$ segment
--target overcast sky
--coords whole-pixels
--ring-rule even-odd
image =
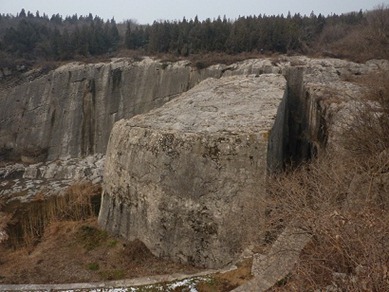
[[[337,14],[351,12],[349,11],[370,10],[381,4],[389,5],[389,0],[297,0],[293,1],[289,0],[237,0],[233,1],[227,0],[190,0],[190,1],[178,0],[93,0],[0,0],[0,12],[16,15],[23,7],[26,11],[45,13],[50,16],[58,13],[64,17],[75,14],[84,15],[91,13],[99,16],[106,20],[114,17],[117,22],[130,19],[136,20],[141,24],[151,23],[155,20],[181,20],[184,16],[188,19],[194,18],[197,14],[199,19],[214,18],[226,16],[231,19],[235,19],[239,16],[243,16],[263,14],[269,15],[276,14],[299,13],[309,15],[313,10],[316,15],[320,14],[327,15],[333,13]]]

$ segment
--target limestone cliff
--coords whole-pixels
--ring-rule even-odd
[[[193,69],[188,61],[166,62],[146,58],[141,61],[135,61],[128,59],[115,59],[107,63],[88,64],[70,63],[43,75],[36,70],[24,73],[25,81],[7,84],[7,76],[0,80],[0,159],[10,155],[30,163],[67,157],[76,157],[105,152],[110,132],[114,123],[122,118],[129,118],[156,108],[209,77],[215,77],[252,74],[275,73],[283,74],[292,86],[289,91],[295,95],[296,100],[303,96],[305,91],[314,98],[319,90],[313,89],[319,84],[322,88],[333,87],[334,82],[343,87],[341,80],[349,76],[362,75],[369,71],[389,67],[386,61],[373,61],[366,64],[359,64],[333,59],[310,59],[303,57],[281,57],[277,59],[253,59],[230,65],[217,65],[201,70]],[[307,100],[310,108],[296,108],[296,104],[292,105],[294,115],[300,117],[294,121],[300,123],[303,119],[302,114],[316,115],[317,105],[313,98]],[[296,141],[289,145],[290,151],[295,152],[301,141]],[[299,68],[304,72],[304,78],[297,78],[294,72]],[[308,147],[302,147],[300,151],[306,152]],[[320,90],[319,95],[326,94],[325,90]],[[296,133],[291,133],[291,137],[296,137]]]
[[[221,69],[216,66],[200,71],[192,69],[187,62],[163,63],[146,58],[142,61],[136,62],[126,59],[114,60],[110,63],[84,64],[73,63],[65,65],[38,78],[26,81],[18,85],[4,88],[0,92],[0,149],[7,150],[36,157],[43,153],[50,160],[60,157],[77,157],[97,153],[104,153],[110,132],[114,123],[121,118],[128,118],[159,106],[208,77],[219,77]]]
[[[106,229],[129,239],[138,238],[146,244],[154,254],[201,266],[220,267],[232,262],[252,239],[248,237],[254,234],[250,220],[258,220],[261,212],[257,207],[260,202],[259,191],[262,187],[267,165],[266,161],[268,138],[278,107],[286,92],[286,80],[280,75],[266,74],[258,77],[254,75],[207,79],[192,89],[158,109],[116,123],[111,134],[106,156],[103,203],[98,222]]]

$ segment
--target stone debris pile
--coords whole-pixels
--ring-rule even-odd
[[[11,199],[19,199],[23,201],[28,201],[38,194],[43,194],[47,196],[60,193],[73,184],[77,182],[90,182],[94,184],[99,184],[102,180],[102,174],[105,158],[103,154],[97,154],[80,159],[75,158],[51,161],[28,165],[20,164],[21,163],[7,165],[0,168],[0,198]]]

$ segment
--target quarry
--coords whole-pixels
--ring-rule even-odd
[[[234,265],[245,257],[254,257],[254,263],[263,260],[256,251],[268,241],[262,225],[268,215],[268,207],[265,200],[267,178],[326,152],[339,156],[342,131],[354,123],[349,112],[358,107],[366,89],[365,85],[354,81],[373,73],[389,71],[389,60],[375,60],[359,63],[332,58],[314,58],[281,55],[273,58],[250,59],[229,65],[219,64],[198,70],[185,60],[171,62],[145,57],[140,60],[117,58],[101,63],[68,63],[46,73],[36,70],[23,72],[14,83],[5,72],[0,77],[0,198],[4,205],[17,201],[27,204],[39,196],[42,200],[59,195],[69,186],[77,182],[86,182],[101,186],[98,225],[102,230],[128,241],[140,240],[155,257],[204,269],[221,269]],[[0,224],[0,242],[8,240],[7,227]],[[272,273],[265,280],[273,284],[285,276]],[[300,251],[310,239],[293,238]],[[0,209],[0,218],[9,216]],[[294,262],[296,255],[285,254]],[[279,242],[288,241],[281,236]],[[247,287],[236,291],[249,291]]]

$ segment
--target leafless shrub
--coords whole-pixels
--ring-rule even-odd
[[[387,272],[389,259],[389,217],[388,198],[381,198],[388,195],[389,185],[389,177],[384,175],[375,180],[377,175],[374,169],[367,170],[355,160],[339,161],[330,157],[324,157],[271,181],[270,188],[269,223],[275,231],[293,220],[313,236],[312,243],[304,250],[298,267],[293,273],[291,285],[299,290],[303,287],[321,288],[334,283],[339,287],[351,291],[357,291],[366,286],[368,290],[385,291],[389,285]],[[358,193],[351,193],[351,185],[360,174],[366,177],[368,186]],[[337,275],[342,275],[342,281],[335,279]],[[386,156],[386,167],[388,167],[389,156]],[[369,183],[380,184],[373,188]],[[379,189],[385,190],[378,196]],[[291,289],[289,285],[286,290]]]
[[[377,153],[379,154],[389,149],[389,72],[382,72],[377,74],[372,74],[361,81],[369,88],[366,94],[361,107],[355,109],[353,116],[352,123],[344,133],[343,140],[343,147],[355,157],[362,159]]]
[[[377,42],[388,45],[389,37],[389,6],[379,5],[376,9],[372,11],[367,14],[368,27],[369,33],[368,38],[370,41]]]
[[[345,129],[343,141],[345,151],[340,155],[325,154],[308,164],[269,179],[268,184],[268,219],[269,232],[275,233],[284,226],[293,221],[312,235],[312,241],[303,251],[298,265],[285,285],[273,290],[294,291],[321,289],[325,288],[343,291],[389,291],[389,159],[389,90],[388,73],[373,77],[375,82],[366,96],[364,106],[354,112],[353,126]]]
[[[349,28],[347,25],[343,25],[339,23],[335,24],[331,24],[326,26],[320,36],[320,42],[323,44],[327,44],[335,42],[340,40],[347,36],[348,32],[349,32]]]
[[[328,24],[323,30],[316,46],[316,51],[320,51],[328,55],[336,57],[347,58],[354,61],[363,62],[372,59],[389,59],[389,8],[382,5],[376,9],[365,14],[366,22],[359,25],[335,24]]]
[[[11,219],[12,215],[13,214],[6,213],[2,211],[2,210],[5,205],[4,199],[0,198],[0,243],[5,242],[9,237],[6,231],[6,228]]]

